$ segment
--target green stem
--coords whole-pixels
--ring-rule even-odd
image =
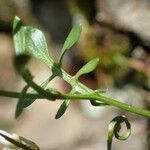
[[[114,99],[110,98],[100,95],[96,96],[98,95],[90,95],[92,94],[86,95],[73,95],[69,94],[67,95],[62,95],[62,98],[67,99],[80,99],[85,100],[83,99],[97,100],[101,102],[103,102],[112,106],[114,106],[125,110],[130,112],[135,113],[139,115],[145,116],[146,117],[150,117],[150,111],[138,108],[134,106],[129,105],[127,104]]]
[[[5,97],[18,98],[19,98],[20,93],[18,92],[14,92],[10,91],[0,90],[0,96],[3,97],[1,96]],[[44,97],[38,94],[30,93],[24,95],[26,96],[24,97],[29,98],[35,98],[38,99],[36,98],[40,99],[38,98],[42,99],[46,99]]]
[[[100,95],[96,96],[98,95],[87,94],[82,95],[84,94],[77,95],[71,94],[52,93],[48,92],[50,91],[45,91],[44,89],[40,89],[40,91],[39,90],[39,89],[37,90],[37,85],[33,82],[34,83],[30,83],[31,87],[32,87],[42,95],[38,95],[40,94],[34,94],[28,93],[30,94],[25,94],[25,97],[29,98],[33,97],[40,98],[45,98],[43,97],[45,96],[40,96],[45,94],[45,92],[47,96],[44,97],[48,98],[50,100],[55,97],[55,99],[63,99],[61,100],[65,99],[78,100],[89,100],[87,99],[93,100],[97,100],[101,102],[103,102],[110,105],[123,109],[130,112],[135,113],[142,116],[149,117],[150,117],[150,111],[138,108],[124,103],[117,100]],[[15,92],[5,91],[0,90],[0,96],[10,97],[17,98],[19,97],[19,93]],[[44,94],[43,92],[44,90]]]

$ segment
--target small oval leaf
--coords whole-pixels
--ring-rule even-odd
[[[74,25],[69,34],[66,40],[65,41],[65,42],[61,51],[61,52],[58,63],[61,67],[62,63],[62,61],[65,54],[78,40],[80,36],[82,29],[82,28],[81,24],[78,24]]]
[[[27,53],[31,54],[34,57],[40,60],[41,60],[46,63],[47,61],[48,59],[49,61],[50,56],[49,58],[48,48],[45,37],[43,33],[43,32],[38,29],[31,27],[25,27],[25,46]]]
[[[48,48],[45,37],[43,33],[43,32],[38,29],[32,27],[26,26],[22,26],[22,23],[20,19],[21,18],[15,17],[13,25],[13,37],[15,48],[16,55],[25,54],[32,56],[35,58],[40,60],[46,63],[51,59],[48,52]]]
[[[97,66],[99,62],[99,58],[95,58],[93,59],[86,64],[76,73],[75,78],[78,79],[81,75],[86,74],[93,71]]]
[[[24,107],[25,95],[29,87],[27,84],[23,89],[20,95],[16,108],[15,114],[15,118],[18,118],[21,114],[23,111]]]
[[[59,119],[65,112],[68,107],[68,106],[70,102],[70,100],[64,100],[64,101],[59,108],[55,116],[55,119]]]

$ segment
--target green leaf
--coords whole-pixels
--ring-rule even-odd
[[[69,105],[70,101],[71,100],[64,100],[64,102],[62,103],[55,116],[55,119],[59,119],[65,112]]]
[[[19,117],[23,111],[24,107],[25,97],[25,95],[29,87],[27,84],[23,89],[20,95],[16,108],[15,114],[15,118]]]
[[[55,116],[55,119],[59,119],[61,116],[62,118],[62,116],[66,111],[70,103],[70,100],[64,100],[60,107],[59,108]],[[70,92],[70,94],[72,94],[76,93],[76,91],[74,87]]]
[[[37,98],[25,98],[23,105],[23,108],[29,107],[36,99]],[[35,92],[31,92],[34,94],[38,93],[34,91]]]
[[[16,55],[24,54],[29,55],[46,63],[51,59],[48,52],[48,48],[45,37],[43,33],[43,32],[38,29],[32,27],[26,26],[22,26],[22,23],[20,19],[21,18],[15,17],[13,24],[13,36],[15,48]]]
[[[61,52],[58,63],[61,67],[62,64],[62,61],[65,54],[78,40],[80,36],[82,28],[81,24],[77,24],[75,25],[74,25],[69,34],[65,42],[61,51]]]
[[[31,27],[24,27],[25,29],[24,28],[25,32],[24,30],[25,34],[25,46],[27,53],[29,53],[34,57],[37,59],[38,59],[46,63],[48,59],[49,60],[50,59],[48,51],[48,48],[44,34],[38,29]]]
[[[99,58],[95,58],[93,59],[86,64],[76,73],[75,78],[78,79],[81,75],[86,74],[93,71],[97,66],[99,62]]]

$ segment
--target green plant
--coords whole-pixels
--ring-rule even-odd
[[[112,106],[137,114],[146,117],[150,118],[150,111],[142,109],[126,104],[114,99],[103,96],[102,93],[106,91],[102,90],[96,90],[94,91],[84,85],[78,80],[81,75],[89,73],[93,71],[96,67],[99,61],[99,58],[95,58],[86,64],[73,76],[70,75],[62,69],[62,65],[64,56],[69,49],[76,43],[80,36],[82,28],[81,25],[78,24],[73,27],[64,44],[57,63],[55,62],[49,54],[47,44],[43,33],[38,29],[28,26],[23,26],[19,17],[15,17],[13,24],[13,38],[15,47],[15,51],[14,66],[17,71],[23,78],[25,80],[26,84],[21,93],[8,91],[4,91],[0,90],[0,96],[19,98],[16,109],[15,116],[16,118],[21,114],[23,110],[34,102],[38,98],[42,99],[46,99],[51,101],[55,101],[57,99],[64,100],[55,116],[56,119],[60,118],[65,112],[69,105],[71,101],[78,100],[89,100],[92,106]],[[113,136],[120,140],[126,140],[129,136],[131,132],[131,128],[130,124],[128,120],[125,116],[119,116],[114,118],[109,125],[108,140],[108,150],[110,150]],[[51,76],[42,83],[44,84],[39,85],[34,82],[34,77],[33,76],[26,66],[27,63],[31,57],[39,60],[45,63],[52,71],[52,76]],[[23,138],[18,137],[17,139],[7,135],[0,131],[0,135],[6,140],[10,142],[18,147],[25,149],[40,149],[30,141]],[[48,83],[57,76],[61,77],[64,80],[71,85],[72,88],[70,92],[66,94],[64,94],[55,89],[47,87]],[[123,121],[126,125],[128,130],[127,135],[123,136],[119,135],[120,126]],[[29,93],[28,90],[30,86],[33,90],[33,92]]]

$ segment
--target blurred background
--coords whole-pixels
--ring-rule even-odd
[[[93,72],[81,78],[81,82],[93,89],[107,89],[106,95],[120,100],[124,102],[141,108],[150,109],[150,18],[150,0],[70,0],[0,0],[0,89],[15,91],[21,91],[25,84],[21,77],[16,73],[13,67],[13,63],[14,50],[12,38],[12,22],[15,15],[19,16],[23,20],[24,24],[40,28],[45,34],[49,47],[50,52],[53,57],[57,59],[63,44],[72,26],[76,23],[81,23],[83,27],[82,35],[79,41],[66,56],[63,66],[66,71],[73,75],[77,72],[80,67],[93,58],[98,56],[100,59],[99,67]],[[127,149],[146,150],[150,150],[150,119],[142,117],[111,107],[92,107],[88,101],[72,102],[70,106],[63,117],[56,121],[54,117],[61,103],[60,101],[55,102],[51,102],[44,100],[37,100],[29,107],[26,110],[19,119],[15,120],[14,115],[17,100],[9,98],[0,97],[0,129],[5,130],[12,133],[16,133],[22,136],[30,139],[37,143],[42,150],[106,150],[106,145],[108,124],[116,115],[126,115],[130,121],[132,128],[132,133],[128,140],[124,141],[118,141],[114,138],[113,145],[113,150]],[[40,84],[51,74],[51,70],[37,60],[31,60],[29,66],[35,76],[36,82]],[[50,87],[54,87],[63,92],[69,92],[70,86],[59,78],[55,78],[50,84]]]

